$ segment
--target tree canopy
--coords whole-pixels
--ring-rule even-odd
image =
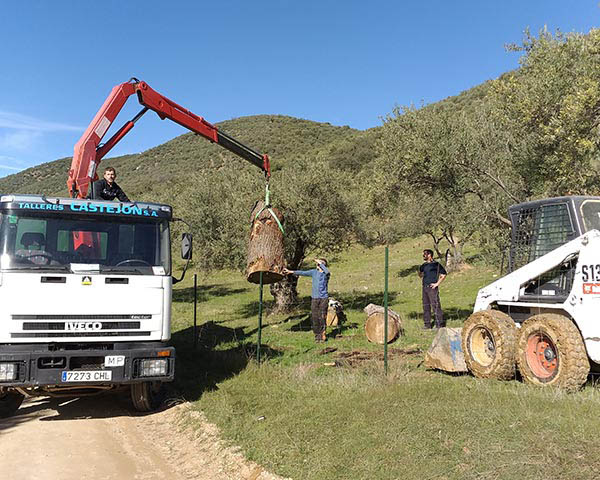
[[[595,30],[587,34],[552,35],[544,31],[537,38],[527,34],[522,45],[509,48],[523,52],[520,68],[486,84],[484,94],[479,93],[471,102],[451,102],[419,107],[397,107],[385,120],[381,134],[376,180],[381,191],[386,191],[387,212],[401,207],[404,221],[397,224],[402,231],[427,233],[446,239],[454,257],[460,262],[462,245],[473,237],[488,245],[491,238],[502,238],[502,229],[509,224],[506,213],[508,205],[543,196],[598,193],[598,124],[600,109],[600,31]]]

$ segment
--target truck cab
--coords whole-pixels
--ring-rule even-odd
[[[160,398],[162,382],[174,380],[175,350],[166,343],[170,338],[172,283],[170,229],[172,210],[168,205],[149,203],[121,203],[24,195],[0,196],[0,346],[0,415],[25,394],[54,394],[103,390],[129,384],[134,406],[143,412],[155,408]]]

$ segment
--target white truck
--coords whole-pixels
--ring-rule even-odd
[[[25,394],[76,394],[114,388],[121,385],[131,385],[131,395],[135,408],[142,411],[152,410],[161,399],[162,382],[174,380],[175,351],[165,343],[170,339],[171,299],[172,289],[170,227],[172,212],[170,206],[147,203],[122,203],[45,197],[32,195],[5,195],[0,198],[0,353],[0,417],[9,416],[18,408]],[[181,255],[186,259],[191,257],[191,239],[186,234]]]
[[[515,205],[509,209],[512,231],[508,274],[479,291],[472,315],[466,320],[462,330],[462,348],[467,366],[474,375],[483,378],[509,379],[515,375],[517,367],[524,381],[539,386],[557,386],[571,391],[582,386],[591,370],[597,371],[600,364],[600,261],[600,197],[572,196],[546,199]]]
[[[0,418],[14,414],[26,395],[78,395],[130,384],[133,406],[142,412],[154,409],[162,400],[163,382],[174,380],[175,350],[165,343],[170,339],[172,293],[170,223],[173,219],[171,206],[139,202],[118,203],[87,198],[92,182],[98,178],[97,168],[102,159],[134,126],[147,111],[153,111],[162,119],[169,119],[246,160],[263,170],[267,184],[271,174],[269,157],[250,148],[229,136],[210,123],[155,91],[146,83],[133,78],[127,82],[115,86],[76,145],[67,181],[70,198],[49,198],[37,195],[3,195],[0,202]],[[128,121],[105,143],[100,143],[130,95],[136,95],[143,108],[134,118]],[[182,239],[182,257],[189,262],[192,254],[192,235],[184,232]]]

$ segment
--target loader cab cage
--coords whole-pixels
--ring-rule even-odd
[[[600,197],[588,197],[574,196],[554,198],[524,203],[510,207],[509,214],[512,225],[511,245],[509,260],[509,273],[531,262],[592,229],[600,229]],[[576,258],[571,258],[564,263],[536,278],[524,286],[521,297],[525,300],[555,302],[566,298],[572,287],[575,272]]]
[[[564,203],[556,203],[552,204],[527,206],[510,211],[512,226],[512,235],[509,270],[512,271],[542,256],[577,236],[568,204]]]

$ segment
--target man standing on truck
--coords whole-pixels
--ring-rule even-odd
[[[107,167],[104,172],[103,178],[93,183],[92,190],[90,198],[98,200],[113,200],[116,198],[121,202],[130,202],[127,196],[115,181],[116,177],[116,170],[112,167]]]
[[[423,258],[425,261],[419,268],[418,274],[422,281],[422,294],[424,329],[432,329],[431,312],[431,308],[434,311],[436,327],[441,328],[445,327],[445,323],[439,295],[439,286],[445,278],[447,273],[443,266],[438,262],[433,260],[433,252],[430,248],[423,251]]]
[[[291,274],[301,276],[310,276],[312,280],[311,305],[311,313],[312,327],[315,338],[315,342],[320,343],[326,341],[326,319],[328,308],[328,283],[330,276],[330,272],[327,267],[327,261],[323,258],[315,258],[316,268],[308,270],[293,270],[283,269],[284,274]]]

